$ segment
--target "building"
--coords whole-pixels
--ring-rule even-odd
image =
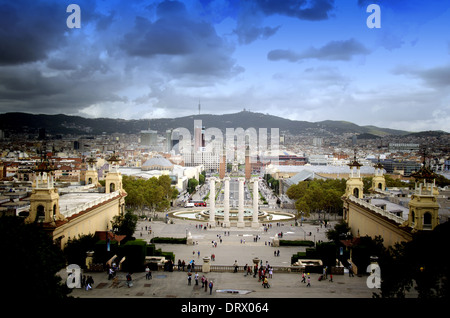
[[[377,171],[374,177],[376,180],[372,185],[373,195],[363,196],[361,192],[362,180],[357,172],[351,175],[347,182],[346,192],[342,198],[344,204],[343,213],[343,218],[350,228],[351,232],[354,237],[365,236],[369,236],[373,238],[376,236],[382,236],[385,247],[392,246],[397,243],[411,240],[414,232],[432,230],[440,223],[439,218],[439,205],[437,201],[438,190],[434,183],[435,175],[425,166],[412,176],[416,179],[416,185],[414,191],[408,199],[407,204],[399,204],[398,200],[392,200],[393,194],[383,190],[383,180],[384,176]],[[358,164],[356,160],[352,162],[352,168],[357,170]],[[375,168],[379,169],[381,168],[378,164]]]
[[[122,189],[121,176],[117,169],[110,170],[106,179],[106,191],[102,192],[93,184],[71,187],[62,191],[55,187],[55,181],[53,173],[54,168],[48,160],[44,158],[34,169],[36,175],[34,179],[30,201],[29,211],[21,214],[25,219],[25,223],[39,223],[52,237],[55,243],[63,249],[68,240],[76,238],[80,235],[93,234],[97,231],[111,231],[111,222],[114,216],[125,213],[125,202],[126,192]],[[111,162],[116,162],[116,158],[112,158]]]
[[[175,165],[167,159],[161,156],[157,156],[152,158],[151,158],[146,161],[141,165],[141,169],[144,171],[154,170],[158,170],[171,171]]]
[[[140,145],[145,148],[154,149],[158,144],[157,131],[153,130],[144,130],[140,132]]]

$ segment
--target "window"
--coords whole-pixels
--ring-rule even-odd
[[[42,223],[45,219],[45,209],[43,205],[38,205],[37,210],[35,222]]]
[[[423,218],[423,227],[424,229],[427,228],[431,229],[432,225],[432,214],[429,212],[425,212]]]

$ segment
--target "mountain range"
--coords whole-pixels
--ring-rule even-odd
[[[269,134],[271,128],[279,128],[280,134],[285,133],[296,135],[329,136],[347,134],[357,134],[359,139],[366,138],[377,138],[385,136],[406,136],[410,134],[440,135],[448,133],[440,131],[413,133],[407,131],[384,128],[373,126],[360,126],[351,122],[327,120],[318,122],[291,120],[267,114],[252,112],[245,110],[237,113],[217,115],[203,114],[174,118],[161,118],[132,120],[105,118],[86,118],[78,116],[72,116],[61,114],[55,115],[35,114],[15,112],[0,114],[0,129],[7,134],[24,133],[35,134],[43,127],[47,135],[98,135],[104,133],[109,134],[113,133],[136,134],[143,130],[155,130],[162,135],[166,130],[182,127],[189,129],[193,134],[194,120],[202,120],[202,126],[219,128],[225,133],[226,128],[240,128],[246,129],[252,127],[256,129],[266,127]]]

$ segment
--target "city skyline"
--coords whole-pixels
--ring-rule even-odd
[[[201,114],[235,113],[243,109],[296,120],[315,122],[326,120],[345,120],[360,125],[367,125],[411,131],[440,130],[447,131],[450,117],[450,39],[445,31],[450,15],[450,4],[441,2],[365,0],[343,1],[322,0],[250,1],[107,1],[16,1],[12,3],[0,0],[0,112],[21,112],[132,119],[179,117],[197,114],[201,105]],[[370,28],[367,21],[371,14],[368,10],[370,4],[380,5],[380,28]],[[80,28],[69,28],[70,12],[68,5],[77,3],[80,9]]]

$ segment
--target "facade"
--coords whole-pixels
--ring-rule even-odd
[[[54,185],[54,176],[52,172],[53,168],[48,161],[43,160],[35,169],[36,175],[32,188],[32,193],[30,197],[30,206],[28,215],[25,219],[25,223],[37,223],[41,224],[45,231],[51,235],[55,243],[63,249],[68,240],[76,238],[80,235],[93,234],[97,231],[107,231],[111,229],[111,222],[114,216],[123,214],[125,210],[125,202],[126,192],[122,189],[121,177],[120,173],[109,172],[106,181],[106,193],[96,191],[96,184],[80,187],[76,187],[70,190],[66,190],[66,194],[61,194]]]
[[[372,191],[377,195],[362,197],[362,178],[356,174],[352,174],[347,181],[347,186],[346,191],[342,199],[344,204],[343,211],[343,218],[350,228],[351,232],[354,237],[365,236],[369,236],[373,238],[376,236],[382,236],[385,247],[392,246],[397,243],[411,240],[414,232],[432,230],[439,224],[439,205],[437,201],[438,190],[434,184],[435,175],[426,167],[422,167],[418,172],[413,175],[416,180],[416,184],[414,192],[411,196],[406,208],[402,205],[397,204],[389,198],[391,194],[384,191],[385,185],[384,177],[381,172],[383,167],[379,164],[375,166],[376,170],[372,187]],[[353,168],[358,167],[357,160],[352,161]]]

